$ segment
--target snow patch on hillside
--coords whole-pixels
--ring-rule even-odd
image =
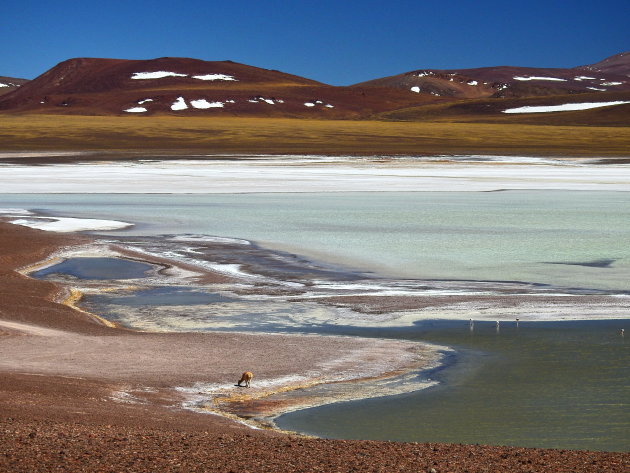
[[[185,101],[183,97],[179,96],[176,100],[171,106],[171,109],[175,111],[179,110],[183,110],[188,108],[188,106]]]
[[[147,109],[144,107],[134,107],[124,110],[125,112],[134,113],[140,113],[147,112]]]
[[[186,77],[188,74],[182,74],[173,72],[165,71],[155,71],[153,72],[140,72],[134,73],[131,77],[131,79],[137,79],[141,80],[152,79],[156,79],[168,77]]]
[[[191,76],[195,79],[209,81],[221,80],[226,81],[236,81],[237,79],[230,75],[222,74],[207,74],[205,75],[201,75]]]
[[[604,86],[614,86],[621,85],[624,83],[622,82],[602,82],[601,85]]]
[[[249,101],[247,102],[254,103],[261,103],[263,102],[272,105],[280,103],[284,103],[284,100],[280,99],[272,98],[266,98],[262,96],[257,96],[247,100]]]
[[[503,113],[542,113],[546,112],[569,111],[583,110],[595,108],[626,104],[630,103],[630,101],[614,101],[612,102],[603,102],[581,103],[571,103],[559,105],[539,106],[526,106],[504,110]]]
[[[191,100],[190,103],[194,108],[199,109],[220,108],[224,107],[224,103],[222,102],[209,102],[205,99],[199,99],[197,100]]]
[[[418,86],[414,86],[409,89],[413,92],[418,93],[420,93],[420,87]]]
[[[168,71],[156,71],[152,72],[137,72],[132,74],[131,79],[147,80],[148,79],[158,79],[168,77],[188,77],[188,74],[177,73]],[[230,75],[217,73],[211,73],[213,74],[197,75],[191,77],[199,80],[212,81],[220,80],[225,81],[236,81],[237,79]]]
[[[588,80],[596,80],[596,78],[587,76],[578,76],[573,79],[577,81]]]
[[[326,103],[326,105],[323,101],[319,100],[315,100],[313,101],[312,101],[304,103],[305,106],[310,108],[318,106],[322,106],[326,108],[334,108],[334,106],[330,104]]]
[[[549,81],[568,81],[565,79],[551,77],[537,76],[531,76],[527,77],[521,76],[515,76],[514,78],[515,80],[524,81],[538,80]]]

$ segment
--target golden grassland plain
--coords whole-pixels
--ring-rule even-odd
[[[0,151],[58,151],[62,150],[131,151],[189,151],[210,153],[243,153],[348,154],[361,155],[384,154],[480,154],[594,156],[630,156],[630,127],[557,126],[503,123],[398,122],[387,121],[321,120],[274,118],[153,116],[149,117],[20,114],[1,114],[0,119]]]

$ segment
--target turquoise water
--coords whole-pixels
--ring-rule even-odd
[[[403,193],[258,194],[214,195],[0,195],[0,206],[32,208],[65,215],[124,220],[136,223],[134,228],[118,234],[135,235],[156,235],[170,233],[193,233],[249,239],[271,247],[292,251],[322,260],[338,263],[388,276],[433,279],[499,280],[532,282],[566,287],[627,290],[630,264],[630,193],[578,191],[507,191],[482,193],[449,192]]]

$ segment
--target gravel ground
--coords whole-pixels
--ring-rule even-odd
[[[1,435],[0,472],[119,472],[123,471],[144,472],[329,472],[524,472],[628,472],[630,467],[630,454],[500,447],[311,439],[289,436],[250,434],[226,434],[131,428],[116,426],[87,426],[79,424],[22,423],[8,419],[0,423]]]

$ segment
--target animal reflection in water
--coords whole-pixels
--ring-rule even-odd
[[[250,387],[250,384],[253,377],[253,373],[248,371],[247,371],[242,374],[242,375],[240,380],[238,381],[237,386],[242,386],[241,383],[245,383],[244,387]]]

